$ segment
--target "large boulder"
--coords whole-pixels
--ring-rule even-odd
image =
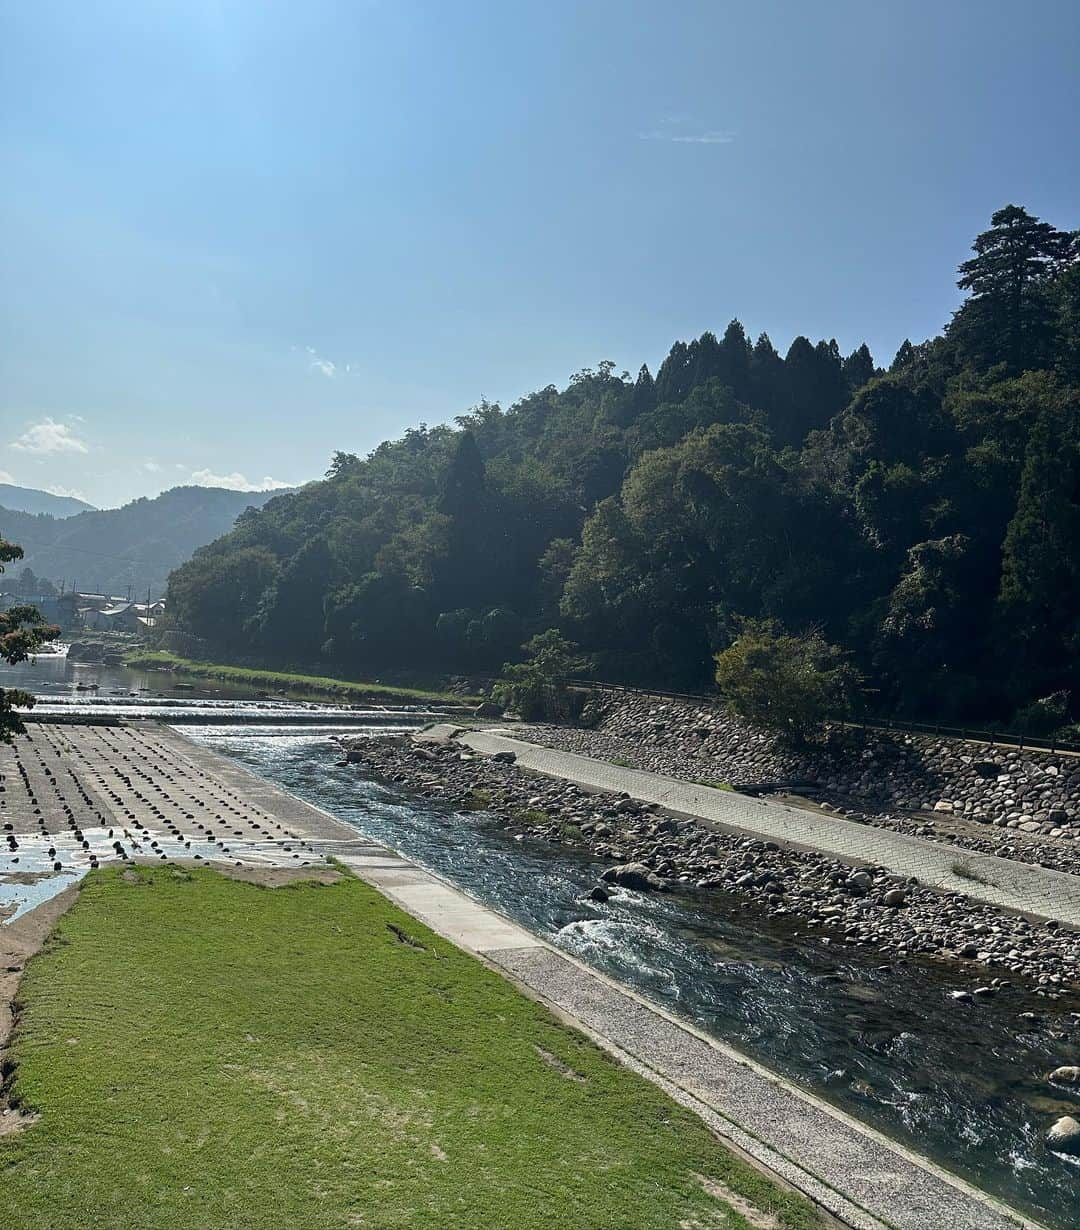
[[[642,863],[632,862],[609,868],[603,872],[601,879],[637,891],[664,891],[666,887],[665,881]]]
[[[496,718],[501,717],[503,711],[501,706],[490,700],[485,700],[475,707],[473,715],[480,718]]]
[[[1048,1130],[1045,1137],[1046,1143],[1050,1149],[1056,1152],[1075,1156],[1080,1154],[1080,1121],[1071,1116],[1067,1115],[1058,1119]]]

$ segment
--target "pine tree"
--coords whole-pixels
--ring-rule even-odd
[[[915,356],[915,350],[910,340],[905,338],[898,349],[889,369],[890,373],[897,373],[902,371],[913,363]]]
[[[1054,313],[1047,285],[1069,256],[1072,236],[1031,215],[1022,207],[1009,205],[991,215],[991,228],[977,236],[972,246],[976,255],[959,266],[958,287],[971,295],[955,315],[949,331],[965,359],[982,369],[1003,361],[1013,373],[1049,365],[1053,351]]]
[[[747,403],[751,396],[751,347],[742,325],[737,319],[733,319],[728,325],[720,345],[723,382],[732,390],[737,401]]]
[[[439,512],[456,519],[468,519],[479,507],[482,502],[485,485],[485,465],[472,430],[465,430],[459,434],[455,450],[448,467],[438,505]]]
[[[633,388],[631,401],[634,419],[655,409],[657,402],[655,384],[647,364],[642,364]]]
[[[877,373],[872,355],[867,345],[864,343],[843,360],[843,372],[848,388],[851,393],[857,392],[861,387],[874,377]]]
[[[751,400],[753,405],[769,414],[775,410],[780,396],[783,377],[783,362],[766,332],[762,332],[758,337],[754,346],[751,358]]]
[[[691,387],[691,354],[689,346],[684,342],[676,341],[659,368],[655,381],[657,403],[679,403],[684,400]]]
[[[1021,652],[1016,671],[1037,681],[1039,668],[1052,669],[1076,655],[1063,643],[1080,631],[1080,431],[1080,407],[1075,396],[1063,396],[1045,409],[1033,427],[1028,443],[1015,512],[1004,540],[999,605],[1008,626],[1014,631]]]
[[[1057,290],[1058,318],[1058,335],[1056,341],[1057,358],[1055,366],[1064,378],[1076,384],[1080,384],[1080,262],[1076,262],[1058,281]]]

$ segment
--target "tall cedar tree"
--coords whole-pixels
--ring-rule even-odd
[[[1012,373],[1047,366],[1052,358],[1055,326],[1053,301],[1048,291],[1051,278],[1068,259],[1074,245],[1072,236],[1031,215],[1022,207],[1009,205],[991,215],[991,228],[977,236],[972,247],[976,255],[959,266],[958,288],[970,292],[970,297],[956,314],[951,330],[963,354],[982,369],[1003,361]]]

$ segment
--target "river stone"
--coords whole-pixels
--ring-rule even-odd
[[[993,779],[998,778],[1001,774],[1001,767],[996,762],[990,761],[977,761],[972,764],[972,768],[979,777],[985,779]]]
[[[1049,1081],[1060,1084],[1076,1084],[1080,1083],[1080,1066],[1065,1065],[1057,1068],[1049,1074]]]
[[[904,906],[906,903],[906,893],[901,889],[892,889],[884,894],[883,902],[887,906],[897,908]]]
[[[1073,1155],[1080,1155],[1080,1121],[1071,1116],[1067,1115],[1058,1119],[1048,1130],[1045,1137],[1047,1146],[1055,1152]]]
[[[606,869],[602,874],[602,879],[607,882],[612,882],[624,887],[640,891],[663,891],[666,886],[663,880],[642,863],[631,862]]]
[[[512,764],[516,761],[516,752],[509,750],[504,750],[493,753],[492,760],[497,763]]]

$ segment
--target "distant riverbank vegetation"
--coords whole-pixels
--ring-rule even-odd
[[[186,677],[264,690],[268,693],[286,693],[298,697],[324,697],[342,701],[376,700],[385,703],[474,703],[478,698],[467,694],[441,690],[432,690],[373,682],[355,681],[303,673],[268,670],[192,660],[168,652],[137,650],[125,656],[125,665],[134,669],[160,670]]]
[[[764,333],[753,342],[736,319],[722,332],[675,344],[657,372],[619,373],[606,361],[506,408],[484,402],[450,426],[419,426],[363,457],[337,452],[325,480],[242,515],[233,531],[200,551],[169,578],[170,620],[227,659],[257,653],[265,662],[323,661],[331,673],[369,674],[399,666],[491,675],[524,656],[521,645],[550,628],[579,645],[601,678],[688,690],[712,686],[715,654],[726,651],[748,619],[836,647],[862,682],[872,709],[944,720],[1075,722],[1080,658],[1080,239],[1010,205],[996,213],[959,271],[965,300],[941,335],[915,346],[906,340],[885,369],[863,344],[845,356],[835,342],[797,337],[782,356]]]

